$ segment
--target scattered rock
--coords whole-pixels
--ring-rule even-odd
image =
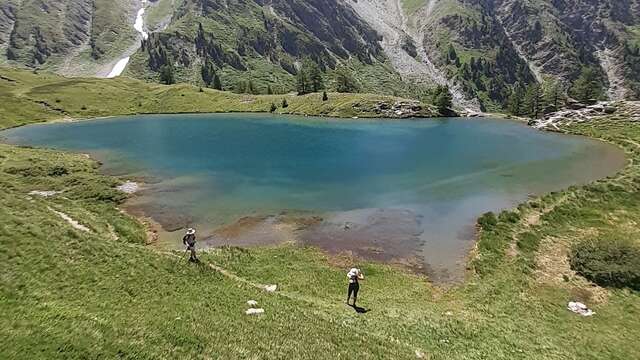
[[[566,105],[568,109],[574,110],[578,110],[582,109],[586,107],[586,105],[579,102],[573,99],[568,99]]]
[[[264,309],[260,308],[251,308],[245,311],[246,316],[247,315],[257,315],[262,314],[266,311]]]
[[[258,304],[257,301],[253,300],[249,300],[248,302],[247,300],[247,305],[253,308],[257,307]]]
[[[598,112],[603,112],[605,110],[605,106],[601,104],[595,104],[597,105],[592,105],[587,108]]]
[[[38,190],[29,192],[29,195],[32,195],[44,197],[49,197],[57,195],[62,193],[62,191],[36,191]]]
[[[374,113],[381,114],[385,117],[396,118],[407,118],[423,116],[424,109],[419,102],[415,101],[397,101],[392,104],[388,102],[384,101],[380,101],[375,104],[374,109]]]
[[[130,181],[126,181],[126,182],[116,187],[116,189],[120,191],[128,194],[132,194],[136,193],[139,189],[139,184],[135,182]]]
[[[579,315],[587,317],[592,316],[596,313],[589,309],[588,308],[585,304],[578,302],[569,302],[567,308],[571,311]]]
[[[415,354],[417,358],[421,359],[425,358],[425,353],[423,353],[423,352],[419,350],[415,350]]]
[[[268,292],[275,292],[277,289],[277,285],[267,285],[266,287],[265,285],[265,290]]]
[[[560,126],[570,125],[574,123],[583,123],[605,119],[607,116],[615,113],[617,117],[626,119],[632,121],[640,121],[638,114],[640,111],[640,102],[635,101],[616,101],[614,102],[601,102],[587,107],[581,104],[569,103],[568,106],[571,110],[562,110],[549,114],[543,119],[536,119],[529,121],[529,125],[538,129],[555,130],[560,130]]]

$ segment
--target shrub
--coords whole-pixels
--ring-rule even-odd
[[[499,220],[505,222],[513,223],[517,223],[520,219],[520,217],[519,213],[511,211],[503,211],[499,216]]]
[[[496,226],[498,222],[497,218],[493,212],[488,212],[484,214],[478,219],[478,225],[485,231],[490,231]]]
[[[56,177],[61,176],[68,175],[69,173],[68,169],[62,166],[53,166],[48,172],[48,176]]]
[[[570,262],[571,268],[579,274],[599,285],[604,286],[621,288],[626,287],[640,291],[640,245],[634,244],[631,240],[609,239],[599,239],[597,240],[587,240],[578,244],[571,249],[570,256]]]

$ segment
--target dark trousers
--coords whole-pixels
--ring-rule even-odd
[[[357,282],[353,282],[355,283],[349,283],[348,292],[348,294],[347,303],[353,294],[354,304],[355,305],[357,299],[357,295],[359,290],[359,283]]]
[[[194,261],[197,260],[196,253],[196,248],[195,244],[191,245],[188,245],[186,249],[190,251],[190,260]]]

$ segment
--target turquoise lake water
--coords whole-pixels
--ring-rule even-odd
[[[244,114],[217,114],[213,115],[160,115],[113,118],[81,122],[26,126],[0,133],[6,142],[90,153],[104,163],[103,170],[109,174],[144,176],[150,184],[130,205],[133,210],[150,216],[172,231],[186,225],[197,226],[213,246],[221,243],[213,235],[216,229],[246,216],[276,215],[286,211],[320,215],[325,221],[301,232],[300,241],[336,252],[347,250],[364,257],[399,262],[410,257],[435,278],[454,278],[460,275],[468,249],[472,247],[475,219],[484,212],[512,207],[532,194],[540,194],[565,188],[572,184],[581,184],[613,174],[624,165],[624,156],[617,148],[593,140],[537,131],[519,123],[493,119],[391,120],[343,120]]]

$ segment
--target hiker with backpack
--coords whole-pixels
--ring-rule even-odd
[[[190,255],[189,262],[193,262],[195,263],[199,262],[196,255],[196,233],[195,229],[191,228],[189,228],[183,238],[183,244],[188,247],[185,250],[190,251]]]
[[[364,280],[364,275],[359,268],[353,268],[348,272],[347,277],[349,282],[348,291],[348,295],[346,303],[349,305],[349,301],[353,293],[353,307],[356,307],[357,296],[359,289],[359,280]]]

